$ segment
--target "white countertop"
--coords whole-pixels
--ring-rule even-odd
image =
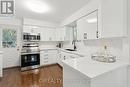
[[[118,60],[117,62],[113,63],[106,63],[95,61],[92,60],[92,59],[84,57],[85,58],[81,57],[83,58],[78,58],[74,59],[64,60],[62,61],[64,66],[66,65],[72,68],[73,69],[77,70],[78,71],[86,76],[90,78],[94,78],[103,74],[119,68],[125,66],[129,65],[124,62],[122,62]]]
[[[2,52],[4,51],[0,51],[0,54],[4,53]]]

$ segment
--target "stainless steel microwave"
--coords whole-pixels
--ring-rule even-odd
[[[23,36],[23,41],[40,41],[40,34],[36,34],[24,33]]]

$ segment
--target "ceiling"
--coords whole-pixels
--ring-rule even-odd
[[[87,4],[88,0],[40,0],[48,4],[50,8],[50,11],[45,13],[37,13],[33,12],[26,7],[25,4],[25,2],[28,0],[15,0],[16,10],[15,15],[16,13],[16,17],[22,18],[23,17],[37,19],[46,21],[55,22],[60,22],[72,14],[76,11],[80,9],[82,7]]]

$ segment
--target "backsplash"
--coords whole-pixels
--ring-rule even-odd
[[[45,49],[56,48],[56,45],[60,42],[54,42],[56,41],[51,42],[50,40],[50,42],[46,41],[47,42],[40,42],[40,49]]]
[[[104,50],[104,46],[107,46],[107,50],[112,54],[115,56],[116,56],[117,59],[122,59],[128,61],[127,56],[128,58],[128,54],[126,53],[125,54],[124,56],[124,50],[126,50],[126,52],[127,52],[128,48],[127,50],[127,46],[125,46],[125,48],[124,49],[124,44],[126,45],[128,43],[124,42],[126,43],[124,43],[123,38],[110,38],[108,39],[103,39],[93,40],[89,40],[78,42],[76,42],[77,50],[79,53],[82,53],[88,57],[91,57],[91,54],[98,52],[100,52]],[[68,45],[70,44],[65,43],[64,45]],[[125,57],[127,58],[124,58]]]

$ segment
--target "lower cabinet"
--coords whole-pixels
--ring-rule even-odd
[[[58,55],[58,50],[42,50],[40,53],[40,64],[41,66],[53,64],[57,63]]]
[[[70,53],[68,52],[55,49],[52,49],[48,50],[42,50],[40,53],[40,64],[41,66],[55,64],[57,63],[61,65],[62,67],[62,61],[61,63],[62,60],[71,59],[82,57],[83,57],[83,56],[76,54]]]
[[[71,53],[63,51],[61,51],[60,55],[61,59],[60,57],[61,60],[72,59],[76,58],[83,57],[83,56],[76,54]]]

